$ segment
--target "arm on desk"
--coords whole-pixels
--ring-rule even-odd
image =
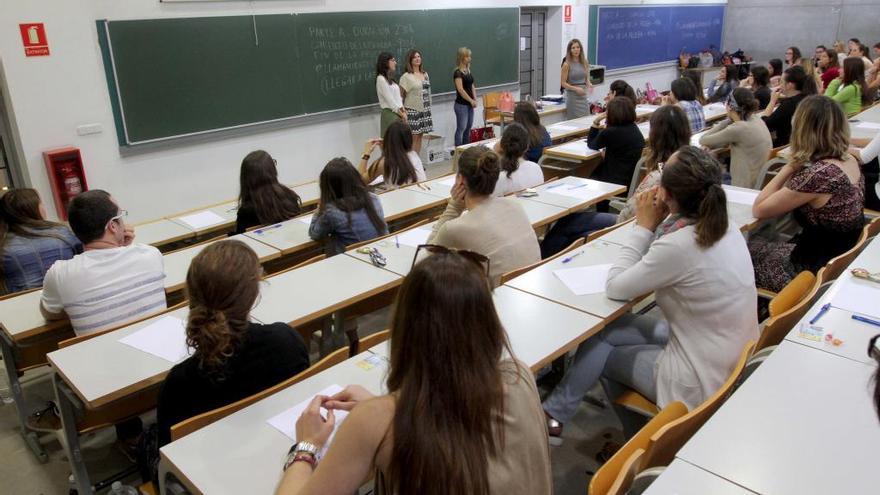
[[[353,409],[347,418],[340,426],[326,455],[313,472],[311,467],[305,462],[295,463],[285,472],[275,495],[306,495],[311,494],[334,495],[348,495],[356,491],[371,476],[375,459],[393,419],[395,410],[393,399],[385,396],[363,402]]]
[[[67,317],[61,297],[58,290],[58,284],[55,271],[50,268],[44,277],[44,283],[39,308],[42,315],[46,320],[56,320],[63,319]]]

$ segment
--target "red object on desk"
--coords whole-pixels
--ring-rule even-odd
[[[71,199],[82,192],[88,190],[80,149],[73,147],[52,150],[45,151],[43,155],[48,177],[52,190],[58,216],[63,220],[67,220],[67,207]]]

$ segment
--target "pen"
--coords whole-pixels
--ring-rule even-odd
[[[851,317],[852,319],[880,327],[880,321],[879,321],[858,315],[852,315]]]
[[[255,230],[254,233],[258,235],[262,234],[267,231],[273,229],[281,227],[282,225],[280,222],[279,224],[275,224],[264,228]]]
[[[814,324],[830,309],[831,305],[830,303],[826,303],[821,307],[819,311],[809,322],[810,325]]]
[[[584,251],[580,251],[570,256],[563,259],[562,262],[563,264],[567,263],[571,261],[576,257],[582,254],[583,254]]]
[[[588,185],[587,183],[579,185],[570,187],[569,186],[568,190],[578,189],[579,188],[585,187]]]
[[[560,183],[554,184],[547,187],[546,189],[551,189],[565,185],[567,183],[561,182]]]
[[[397,235],[395,237],[395,243],[397,248],[401,247],[400,246],[399,243],[399,239]]]

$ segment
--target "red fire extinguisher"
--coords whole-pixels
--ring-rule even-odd
[[[83,191],[82,183],[79,177],[74,162],[68,162],[60,166],[60,173],[62,181],[65,206],[72,199]]]

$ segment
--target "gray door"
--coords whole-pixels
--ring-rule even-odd
[[[545,94],[544,83],[544,76],[545,62],[544,58],[545,46],[545,31],[546,9],[527,9],[521,9],[520,24],[520,86],[521,100],[529,96],[534,100]]]

